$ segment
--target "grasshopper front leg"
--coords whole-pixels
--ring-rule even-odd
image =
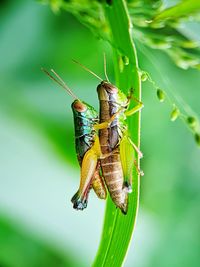
[[[128,101],[127,103],[129,106],[130,100],[133,100],[137,102],[138,104],[138,105],[129,110],[125,111],[125,114],[127,117],[132,115],[136,113],[141,110],[144,106],[145,105],[134,97],[133,97],[132,93],[133,94],[132,90],[130,93],[130,96],[128,96]]]
[[[109,120],[98,124],[94,125],[94,129],[99,130],[104,129],[110,127],[111,124],[115,119],[124,109],[124,107],[122,107],[114,114],[113,114]]]

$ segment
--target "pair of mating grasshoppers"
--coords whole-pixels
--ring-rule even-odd
[[[104,69],[106,80],[102,79],[90,70],[81,64],[75,61],[85,69],[102,81],[97,87],[98,96],[100,104],[100,109],[99,116],[94,108],[77,98],[74,94],[55,71],[51,69],[51,73],[43,69],[48,76],[62,87],[71,95],[74,100],[71,106],[73,111],[75,134],[75,143],[77,156],[81,169],[81,175],[79,188],[77,192],[71,199],[74,208],[81,211],[87,207],[87,202],[90,189],[93,188],[97,196],[101,199],[106,199],[108,189],[113,202],[121,209],[122,213],[126,214],[128,207],[128,194],[132,192],[132,172],[134,165],[137,171],[141,173],[137,166],[135,159],[135,150],[141,159],[142,154],[135,144],[131,140],[128,133],[128,129],[126,121],[126,117],[131,116],[142,108],[143,104],[134,98],[131,89],[129,97],[123,93],[115,86],[109,82],[106,72],[106,63],[104,57]],[[131,99],[137,101],[137,106],[129,110],[129,106]]]

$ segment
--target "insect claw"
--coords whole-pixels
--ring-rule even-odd
[[[140,176],[144,176],[144,171],[142,170],[140,170]]]
[[[79,191],[72,197],[71,201],[73,204],[73,208],[78,210],[82,210],[86,208],[87,206],[87,199],[83,198],[79,196]]]
[[[123,191],[125,191],[127,193],[132,193],[132,187],[130,183],[126,181],[125,180],[123,187]]]
[[[144,176],[144,174],[143,170],[140,169],[137,164],[136,160],[134,160],[134,164],[138,175],[143,176]]]
[[[83,201],[79,199],[80,200],[75,200],[77,201],[73,202],[73,208],[78,210],[82,210],[86,208],[87,206],[87,201],[85,201],[87,200]]]
[[[87,206],[87,202],[82,202],[79,200],[77,200],[77,201],[73,203],[73,208],[78,210],[82,210],[86,208]]]

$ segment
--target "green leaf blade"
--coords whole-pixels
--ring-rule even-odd
[[[133,173],[133,192],[129,196],[129,206],[127,215],[123,215],[120,210],[115,207],[110,197],[108,197],[105,215],[103,231],[101,241],[97,255],[93,264],[93,267],[100,266],[121,266],[123,263],[129,246],[136,220],[139,202],[139,177],[135,170]],[[125,93],[132,88],[134,88],[134,95],[139,101],[141,97],[141,89],[140,78],[138,72],[138,65],[136,51],[131,36],[131,25],[125,1],[117,0],[112,2],[112,6],[105,6],[105,13],[109,23],[111,31],[112,44],[114,44],[113,50],[114,54],[114,63],[116,79],[116,85]],[[129,129],[133,142],[139,146],[140,140],[139,141],[140,131],[140,111],[128,120]],[[128,59],[128,63],[125,64],[122,72],[119,65],[119,57],[125,57]],[[139,160],[137,157],[137,163],[139,167]]]

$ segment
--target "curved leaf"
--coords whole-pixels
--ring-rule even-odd
[[[121,266],[124,260],[131,238],[137,213],[139,201],[139,178],[135,171],[133,177],[133,193],[129,195],[129,208],[128,213],[126,216],[121,213],[121,211],[116,208],[110,198],[108,197],[103,230],[100,246],[95,260],[93,266]],[[105,12],[110,25],[111,35],[112,41],[115,45],[114,51],[115,59],[115,70],[117,86],[126,93],[131,87],[135,89],[134,93],[136,98],[140,100],[140,79],[137,70],[137,58],[135,48],[131,38],[131,25],[126,6],[125,1],[117,0],[110,5],[105,5]],[[138,113],[131,118],[129,122],[129,127],[131,136],[135,143],[139,145],[140,119],[140,114]],[[127,64],[127,60],[124,61],[123,72],[119,64],[119,58],[124,59],[128,59],[129,64]]]

